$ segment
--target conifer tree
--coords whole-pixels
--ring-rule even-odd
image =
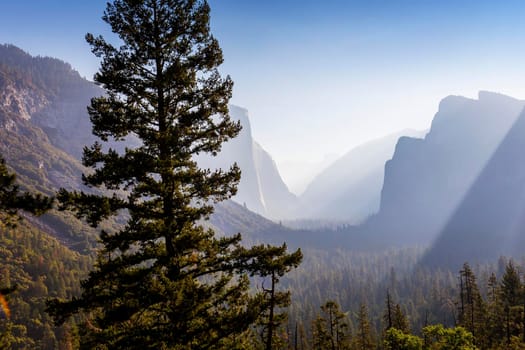
[[[394,328],[406,334],[410,334],[410,328],[409,323],[407,318],[403,312],[399,304],[394,304],[389,290],[387,290],[386,304],[386,308],[383,316],[383,320],[385,323],[385,327],[384,332],[388,331],[389,329]]]
[[[37,194],[33,194],[26,192],[21,192],[19,187],[16,183],[16,175],[8,171],[8,169],[4,159],[0,156],[0,224],[11,226],[15,225],[18,218],[17,214],[19,210],[25,211],[37,215],[43,214],[46,211],[51,208],[53,199]]]
[[[406,316],[403,312],[400,305],[396,304],[393,311],[393,328],[395,328],[405,333],[406,334],[410,334],[410,328],[409,321]]]
[[[71,209],[95,227],[106,218],[120,215],[128,221],[114,232],[102,231],[100,237],[101,246],[94,269],[82,284],[82,296],[68,301],[50,301],[47,308],[58,324],[74,314],[82,313],[85,318],[83,339],[83,348],[112,349],[236,349],[235,340],[263,313],[265,305],[263,294],[248,294],[249,274],[267,274],[265,262],[284,254],[283,249],[263,246],[242,248],[240,235],[218,238],[213,231],[204,229],[199,221],[210,217],[214,203],[230,198],[234,194],[241,173],[235,165],[226,170],[201,169],[194,159],[201,153],[216,155],[224,142],[238,134],[240,125],[231,121],[228,114],[228,101],[231,96],[232,82],[229,77],[222,78],[217,70],[223,59],[217,40],[211,35],[209,22],[210,8],[205,0],[115,0],[108,3],[103,18],[122,41],[118,47],[101,37],[85,36],[94,54],[102,59],[101,67],[94,80],[108,92],[106,96],[93,99],[88,109],[93,125],[93,133],[103,141],[124,141],[126,136],[134,135],[142,141],[141,146],[120,152],[106,148],[99,142],[84,150],[83,164],[93,170],[82,178],[86,185],[104,190],[103,194],[59,191],[62,209]]]
[[[504,317],[503,306],[500,299],[499,284],[495,273],[492,273],[488,280],[487,311],[487,345],[490,349],[492,345],[497,343],[504,338],[505,330],[503,325],[505,324]]]
[[[326,320],[319,314],[316,319],[313,320],[312,325],[312,349],[317,350],[331,349],[330,333],[326,326]]]
[[[268,256],[267,259],[259,259],[259,274],[270,276],[270,287],[267,289],[263,287],[264,297],[266,306],[263,315],[258,323],[262,326],[262,336],[266,350],[271,350],[275,348],[275,340],[280,341],[276,337],[276,332],[281,325],[287,320],[287,314],[284,312],[278,312],[278,309],[282,309],[290,305],[291,300],[289,291],[284,292],[277,290],[277,285],[281,277],[292,269],[298,266],[302,260],[302,254],[300,250],[290,254],[286,254],[286,244],[279,248],[266,247],[268,249],[282,249],[273,256]]]
[[[314,349],[322,349],[341,350],[350,348],[350,340],[351,336],[350,331],[350,326],[346,314],[341,311],[338,303],[332,300],[330,300],[321,306],[321,312],[312,324],[313,336],[312,343]]]
[[[486,307],[476,282],[476,278],[468,263],[465,263],[462,270],[460,272],[460,307],[458,317],[459,325],[463,327],[473,334],[479,342],[485,342],[488,336],[487,330]]]
[[[371,350],[375,348],[375,344],[373,340],[372,331],[369,319],[368,310],[366,304],[361,304],[358,315],[358,320],[357,333],[355,334],[354,341],[355,339],[354,348],[357,350]]]
[[[327,324],[328,333],[329,337],[330,349],[337,350],[348,349],[350,344],[349,345],[350,338],[349,329],[349,325],[345,314],[341,311],[338,303],[334,301],[329,301],[322,305],[321,308],[324,314],[324,319],[326,320]]]
[[[520,330],[523,319],[522,318],[522,313],[523,309],[522,304],[522,285],[518,269],[514,264],[512,260],[510,260],[505,267],[505,272],[502,277],[500,285],[500,300],[502,304],[502,308],[504,313],[504,325],[507,344],[510,343],[512,336],[520,337]]]

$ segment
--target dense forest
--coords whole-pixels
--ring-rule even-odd
[[[371,254],[343,251],[333,252],[305,251],[305,260],[301,266],[281,280],[276,289],[293,293],[291,306],[281,310],[286,316],[276,332],[274,349],[331,349],[333,340],[337,349],[449,349],[447,342],[461,338],[467,349],[519,349],[523,347],[525,285],[522,278],[525,265],[503,258],[491,264],[470,268],[467,264],[459,271],[431,270],[417,267],[417,261],[423,252],[419,249]],[[6,349],[68,349],[78,347],[78,332],[73,324],[68,324],[57,328],[45,311],[45,301],[52,297],[68,298],[80,293],[79,280],[85,277],[94,259],[70,251],[48,235],[30,227],[24,219],[14,228],[3,228],[1,240],[0,266],[2,273],[2,288],[10,292],[4,296],[9,309],[2,312],[2,347]],[[251,339],[247,349],[264,348],[264,327],[255,325],[246,339]],[[253,289],[269,288],[269,280],[258,279],[253,281]]]

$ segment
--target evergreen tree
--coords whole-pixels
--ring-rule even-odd
[[[390,292],[387,289],[386,307],[385,311],[383,315],[383,320],[385,323],[384,336],[389,329],[394,328],[406,334],[410,334],[410,328],[409,323],[407,318],[403,312],[400,305],[393,302]]]
[[[505,324],[504,319],[503,305],[501,301],[499,289],[499,284],[495,273],[492,273],[488,280],[487,311],[487,347],[492,347],[492,345],[499,343],[504,337],[505,333],[504,324]]]
[[[522,313],[523,309],[522,300],[522,285],[518,269],[514,264],[512,260],[510,260],[505,267],[505,271],[502,277],[500,285],[500,300],[502,304],[502,308],[504,313],[504,326],[507,345],[510,344],[512,336],[520,337],[520,329],[523,322]]]
[[[198,221],[209,218],[215,203],[229,198],[235,193],[241,172],[235,165],[228,170],[200,169],[195,160],[200,153],[216,155],[224,142],[238,134],[241,126],[231,121],[228,114],[228,102],[231,95],[232,81],[219,75],[217,67],[222,63],[222,54],[216,39],[211,35],[209,23],[210,8],[205,0],[116,0],[108,4],[103,18],[122,41],[117,48],[101,37],[86,35],[95,55],[102,58],[102,65],[94,80],[108,92],[106,96],[93,99],[88,109],[93,125],[93,133],[103,141],[110,139],[123,142],[127,135],[135,135],[143,142],[139,147],[121,152],[105,148],[98,142],[84,150],[83,164],[93,170],[83,177],[85,185],[103,190],[105,194],[59,191],[62,209],[71,209],[94,226],[109,217],[119,215],[128,219],[126,224],[114,232],[101,231],[101,246],[94,269],[82,284],[82,295],[69,301],[52,300],[47,308],[58,324],[73,314],[83,313],[85,320],[82,338],[84,348],[111,349],[199,349],[238,348],[234,341],[255,322],[266,306],[263,294],[249,294],[249,274],[268,274],[266,262],[284,254],[284,249],[262,246],[242,248],[239,236],[217,238],[212,230],[205,230]]]
[[[505,267],[505,271],[502,277],[500,293],[502,302],[506,305],[511,307],[521,305],[521,281],[518,269],[514,264],[512,260],[510,260]]]
[[[313,349],[341,350],[350,348],[350,328],[346,314],[341,311],[338,303],[334,301],[330,300],[321,306],[321,312],[313,323]]]
[[[396,304],[393,311],[393,328],[395,328],[405,333],[406,334],[410,334],[410,327],[409,322],[406,316],[402,310],[400,305]]]
[[[4,159],[0,156],[0,225],[14,226],[18,218],[17,214],[19,210],[25,211],[39,216],[52,207],[53,199],[37,194],[33,194],[25,192],[21,192],[18,185],[16,185],[16,175],[10,172],[7,167]]]
[[[387,331],[393,327],[393,304],[389,290],[387,290],[386,307],[386,308],[385,312],[383,316],[383,320],[385,321],[386,325],[385,331]]]
[[[375,349],[375,344],[373,339],[371,327],[368,314],[368,310],[365,304],[361,304],[358,315],[358,320],[357,333],[354,338],[355,342],[353,347],[357,350],[370,350]]]
[[[330,349],[337,350],[348,349],[350,344],[349,343],[350,339],[349,329],[349,325],[345,314],[340,309],[339,304],[334,301],[329,301],[320,307],[322,311],[323,311],[328,328],[329,341],[330,345]]]
[[[328,329],[326,326],[326,320],[319,314],[316,319],[312,323],[312,349],[319,350],[330,349],[332,344],[331,343],[330,334]]]
[[[475,275],[474,274],[468,263],[465,263],[462,270],[460,272],[460,306],[458,316],[459,325],[463,327],[475,336],[479,343],[485,343],[487,339],[487,331],[486,308],[477,284]]]
[[[267,259],[259,259],[259,274],[270,276],[270,288],[263,288],[266,306],[265,311],[259,322],[263,329],[262,336],[266,350],[270,350],[283,347],[285,344],[278,344],[278,347],[275,346],[276,340],[278,343],[280,339],[276,336],[276,332],[280,326],[282,326],[287,319],[287,315],[284,311],[279,313],[276,309],[282,309],[290,305],[290,291],[284,292],[277,290],[277,285],[281,277],[292,269],[298,266],[302,260],[302,254],[300,250],[290,254],[286,253],[286,244],[279,248],[273,247],[267,247],[267,249],[280,249],[281,251],[275,253],[275,255],[267,256]]]

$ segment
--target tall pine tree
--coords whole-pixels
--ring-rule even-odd
[[[460,272],[460,303],[458,313],[458,325],[463,327],[470,332],[481,342],[486,340],[487,328],[486,306],[478,287],[475,275],[468,263],[465,263],[462,270]]]
[[[270,284],[269,288],[263,288],[265,303],[265,311],[258,323],[263,328],[261,333],[265,350],[270,350],[283,347],[282,341],[277,336],[280,327],[284,324],[287,319],[288,314],[281,310],[291,305],[291,293],[288,291],[279,291],[277,288],[280,278],[292,269],[297,267],[302,262],[302,254],[300,250],[290,254],[286,253],[287,247],[284,243],[282,247],[267,247],[268,250],[280,249],[282,251],[275,251],[275,254],[268,258],[258,259],[258,273],[269,276],[270,280]]]
[[[51,301],[48,309],[58,324],[73,314],[82,313],[85,317],[83,343],[85,348],[130,349],[202,349],[235,348],[234,340],[263,314],[263,294],[249,294],[248,274],[267,274],[264,262],[278,257],[285,251],[261,246],[246,249],[240,245],[240,236],[217,238],[213,231],[204,229],[200,222],[212,213],[214,203],[230,198],[234,194],[241,174],[236,165],[227,170],[200,169],[194,158],[201,153],[216,155],[224,142],[238,134],[241,126],[231,121],[228,114],[228,102],[231,96],[232,80],[221,77],[217,68],[223,60],[220,48],[209,27],[210,8],[205,0],[115,0],[108,4],[103,18],[122,41],[118,48],[101,37],[86,35],[94,54],[102,59],[101,68],[94,78],[107,92],[106,96],[93,99],[88,110],[93,124],[93,133],[103,141],[123,141],[127,135],[136,135],[142,142],[141,146],[120,153],[96,143],[84,151],[83,164],[93,170],[83,178],[87,186],[104,189],[104,195],[61,191],[59,195],[63,209],[71,209],[95,226],[108,217],[119,215],[127,218],[126,225],[115,232],[101,232],[98,259],[94,269],[82,284],[82,296],[69,301]]]

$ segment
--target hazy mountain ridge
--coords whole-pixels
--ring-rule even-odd
[[[507,134],[462,200],[430,249],[423,258],[422,264],[437,267],[447,266],[451,268],[458,268],[466,261],[473,263],[483,263],[496,260],[501,255],[521,257],[525,246],[525,151],[525,109]]]
[[[232,199],[250,210],[266,217],[277,220],[288,217],[289,213],[296,205],[297,199],[295,195],[290,192],[281,177],[273,159],[253,138],[247,109],[236,106],[230,105],[230,114],[233,120],[240,122],[243,128],[238,136],[224,144],[221,151],[217,157],[205,156],[199,157],[199,162],[202,167],[228,169],[232,164],[237,163],[241,170],[241,178],[238,188],[238,192]]]
[[[525,102],[495,93],[481,92],[477,100],[452,95],[442,100],[429,132],[423,139],[394,135],[385,144],[378,141],[376,151],[384,157],[388,144],[396,143],[393,155],[386,163],[379,212],[359,227],[344,225],[314,230],[291,230],[248,210],[278,219],[286,217],[299,200],[287,189],[271,156],[253,140],[247,110],[231,105],[232,119],[240,121],[244,128],[240,136],[224,145],[223,152],[208,165],[227,167],[237,161],[243,172],[236,201],[219,204],[209,224],[224,234],[244,233],[250,242],[281,243],[286,240],[292,247],[313,247],[322,249],[347,248],[358,250],[385,248],[395,245],[429,244],[446,228],[427,259],[435,261],[451,243],[467,239],[466,231],[473,235],[469,239],[485,237],[489,240],[519,236],[520,221],[515,221],[512,227],[505,222],[509,217],[501,214],[495,218],[497,225],[474,218],[479,214],[487,221],[499,206],[515,213],[521,202],[517,200],[525,180],[520,167],[512,167],[513,153],[523,149],[520,138],[525,139],[525,128],[520,121],[514,125]],[[55,69],[53,74],[65,70],[65,77],[48,81],[50,88],[43,88],[47,74],[37,72],[46,65],[19,64],[12,67],[3,55],[31,57],[14,46],[0,46],[0,152],[17,174],[24,188],[51,194],[60,187],[82,189],[80,174],[85,171],[77,157],[86,140],[93,140],[89,123],[85,107],[94,92],[102,92],[97,86],[83,79],[66,64],[58,60],[33,58],[40,62],[47,62]],[[341,195],[341,202],[336,196],[332,197],[335,209],[344,209],[347,201],[358,197],[354,192],[349,198],[345,188],[353,186],[373,198],[362,179],[379,178],[380,162],[374,163],[374,156],[361,163],[355,151],[333,165],[336,179],[329,177],[329,191]],[[31,223],[81,252],[96,236],[96,232],[66,213],[51,213],[41,221]],[[449,257],[459,260],[478,255],[458,249]],[[498,187],[507,184],[510,202],[496,196]],[[359,168],[360,173],[350,174],[342,170],[348,164]],[[505,169],[502,177],[493,181],[495,169]],[[513,124],[513,130],[498,151],[494,153]],[[482,226],[495,228],[492,233],[484,232],[477,226],[485,222]],[[505,232],[491,237],[498,226]],[[498,200],[479,200],[488,194]],[[462,216],[474,220],[466,226]],[[375,149],[368,144],[356,150]],[[494,251],[509,252],[494,245]],[[73,94],[67,86],[78,86]],[[521,247],[525,243],[518,239],[516,246]],[[373,188],[380,186],[377,180]]]
[[[81,149],[97,139],[92,134],[87,108],[91,97],[102,95],[103,91],[93,83],[82,78],[67,64],[57,59],[33,57],[13,45],[0,45],[0,153],[6,160],[9,166],[14,169],[23,188],[52,195],[61,187],[72,190],[85,189],[81,181],[81,176],[86,170],[80,163]],[[270,156],[260,147],[255,147],[246,110],[231,106],[233,118],[241,121],[245,127],[239,138],[226,145],[224,151],[238,157],[243,173],[238,195],[241,199],[250,200],[249,208],[264,211],[264,206],[256,207],[251,200],[255,192],[263,202],[262,186],[269,190],[269,184],[281,182],[280,190],[286,187],[280,178],[273,180],[278,173]],[[97,231],[80,222],[70,214],[53,212],[38,219],[30,219],[33,225],[58,238],[63,243],[80,250],[86,248],[89,240],[94,241]],[[219,203],[217,213],[212,216],[212,224],[220,231],[230,233],[243,232],[248,226],[254,226],[249,232],[262,232],[278,226],[270,221],[249,212],[246,208],[228,203]],[[224,167],[230,167],[234,162],[231,158],[224,159]],[[270,192],[269,201],[276,203],[275,195]]]
[[[405,136],[422,137],[426,131],[404,130],[368,142],[351,150],[334,162],[314,178],[300,198],[300,205],[295,216],[322,219],[330,219],[355,224],[360,223],[379,210],[381,190],[383,184],[385,163],[392,157],[396,145],[400,137]]]
[[[297,206],[298,202],[297,196],[290,192],[280,175],[276,164],[271,155],[267,152],[254,140],[253,149],[255,162],[261,190],[264,196],[265,207],[267,216],[273,219],[280,220],[289,217],[292,211]]]
[[[503,95],[481,91],[477,100],[456,96],[450,96],[442,100],[429,132],[424,139],[401,138],[397,144],[393,158],[386,163],[384,184],[381,195],[380,211],[362,227],[369,233],[386,239],[385,243],[400,245],[431,243],[443,228],[516,119],[525,103]]]

